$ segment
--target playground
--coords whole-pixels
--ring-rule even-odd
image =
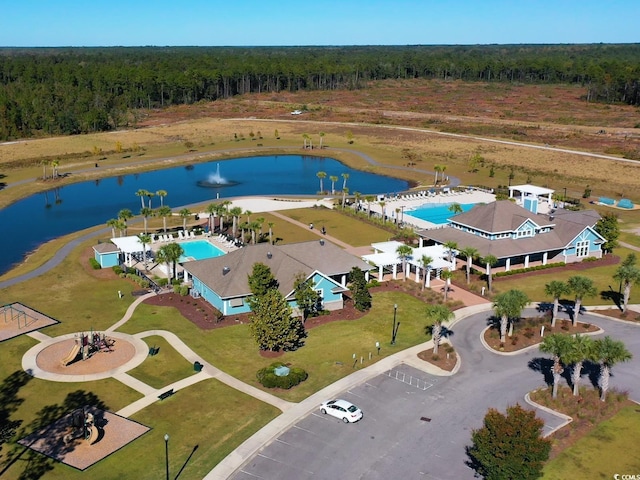
[[[52,325],[60,322],[27,306],[16,302],[0,307],[0,342]]]
[[[28,436],[17,441],[22,445],[79,470],[84,470],[133,441],[147,432],[150,428],[136,422],[107,411],[100,410],[94,407],[87,407],[71,412]]]

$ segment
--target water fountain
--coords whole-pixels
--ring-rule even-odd
[[[216,163],[216,169],[215,173],[210,173],[206,180],[202,180],[197,182],[198,187],[211,188],[220,188],[222,187],[238,185],[239,182],[228,180],[220,175],[220,165]]]

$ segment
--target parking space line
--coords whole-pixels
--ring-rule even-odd
[[[252,477],[257,478],[264,478],[264,477],[254,474],[250,472],[244,471],[246,470],[241,469],[240,472]]]
[[[361,398],[365,398],[365,397],[354,393],[350,390],[347,390],[347,393],[356,397]]]
[[[286,462],[270,457],[267,456],[261,453],[258,453],[257,456],[270,460],[274,462],[282,465],[286,465],[291,468],[295,470],[301,471],[307,473],[314,476],[314,472],[301,468],[298,467],[288,462]]]
[[[301,427],[296,424],[292,427],[295,428],[311,434],[314,434],[314,432],[312,431]]]

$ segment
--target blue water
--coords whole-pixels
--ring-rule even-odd
[[[128,208],[136,215],[140,211],[141,203],[135,192],[140,189],[151,191],[166,190],[165,204],[175,207],[238,196],[261,195],[313,195],[319,191],[319,180],[316,175],[320,170],[327,173],[323,186],[325,191],[331,188],[330,176],[337,176],[336,190],[341,191],[343,182],[342,173],[348,173],[347,187],[351,193],[357,191],[363,194],[392,193],[406,190],[409,185],[406,181],[354,170],[331,158],[293,155],[262,156],[204,163],[136,174],[125,175],[69,185],[23,199],[0,211],[0,223],[8,234],[4,236],[0,261],[0,274],[8,271],[12,265],[22,261],[25,255],[47,241],[73,232],[97,225],[104,225],[106,221],[117,216],[119,209]],[[206,181],[215,172],[219,163],[221,176],[234,185],[215,188],[204,188],[197,185],[201,181]],[[152,209],[159,206],[159,199],[155,196],[152,200]]]
[[[201,260],[221,256],[226,253],[215,246],[206,240],[196,240],[198,241],[180,243],[180,245],[183,249],[184,252],[179,261],[182,262],[189,261],[190,257],[196,260]]]
[[[420,219],[439,225],[447,224],[449,219],[455,216],[448,208],[454,203],[448,203],[446,204],[426,204],[419,207],[414,210],[405,211],[405,215],[411,216]],[[476,204],[459,204],[464,212],[471,210]]]

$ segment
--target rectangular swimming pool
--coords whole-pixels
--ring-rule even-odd
[[[424,204],[412,210],[405,210],[404,214],[413,217],[430,222],[437,225],[449,224],[448,219],[455,216],[449,209],[454,202],[446,203],[447,204],[437,203]],[[477,204],[460,204],[460,205],[464,213],[472,209]]]
[[[225,254],[225,252],[218,248],[216,246],[205,240],[196,240],[196,241],[180,243],[180,245],[184,251],[183,255],[180,257],[179,262],[184,262],[196,260],[201,260],[221,256]]]

